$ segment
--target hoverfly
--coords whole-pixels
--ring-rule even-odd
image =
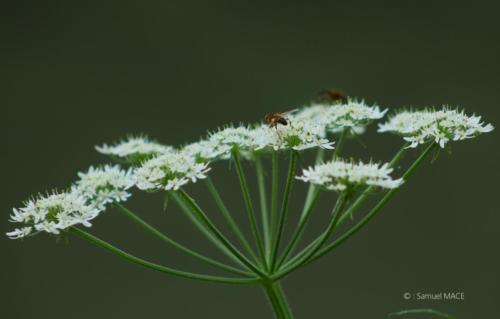
[[[319,99],[324,101],[335,102],[339,101],[343,104],[347,104],[348,102],[348,97],[345,93],[338,89],[334,88],[329,88],[331,89],[322,90],[318,95]]]
[[[291,122],[290,120],[287,116],[287,114],[291,114],[299,109],[295,109],[290,111],[284,112],[273,112],[266,115],[264,119],[267,124],[272,128],[276,128],[277,129],[278,124],[284,125],[285,126],[290,124],[291,126]]]

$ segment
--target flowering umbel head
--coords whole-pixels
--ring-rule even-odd
[[[105,210],[105,205],[111,203],[123,202],[131,195],[128,190],[134,185],[134,181],[132,177],[132,173],[131,169],[126,171],[121,169],[118,165],[113,166],[108,165],[95,168],[91,166],[88,171],[84,173],[82,172],[77,175],[81,178],[75,184],[72,189],[72,191],[82,196],[86,199],[88,204],[96,207],[101,210]]]
[[[302,175],[296,178],[323,187],[328,190],[341,191],[352,190],[360,186],[375,186],[390,189],[399,187],[403,183],[403,179],[392,179],[389,174],[392,172],[387,163],[382,165],[374,163],[361,163],[349,162],[341,160],[335,160],[304,169]]]
[[[383,117],[388,109],[382,110],[376,105],[370,106],[361,101],[350,99],[344,104],[329,104],[325,103],[319,104],[314,104],[301,110],[292,117],[298,120],[309,120],[314,122],[319,125],[323,126],[326,132],[339,133],[347,129],[352,133],[360,134],[364,132],[366,126],[375,120],[377,120]]]
[[[91,226],[90,221],[99,215],[100,210],[94,206],[88,205],[84,197],[74,192],[65,192],[61,193],[55,193],[45,196],[40,196],[35,199],[28,200],[24,207],[18,209],[14,208],[9,221],[21,224],[22,228],[16,228],[14,231],[6,233],[9,238],[14,239],[26,237],[33,233],[42,231],[53,234],[58,234],[62,231],[73,225],[82,224],[87,227]]]
[[[263,125],[253,130],[253,139],[254,147],[256,150],[269,148],[275,150],[295,150],[299,151],[311,148],[318,147],[326,149],[333,149],[334,142],[329,140],[325,136],[324,128],[319,122],[319,124],[311,120],[290,120],[287,125],[278,125],[274,127],[271,127]]]
[[[173,147],[160,144],[150,140],[147,137],[141,136],[130,137],[113,145],[109,145],[105,144],[101,146],[96,146],[97,151],[103,154],[126,161],[132,164],[138,164],[143,161],[151,158],[157,155],[174,150]]]
[[[206,178],[206,174],[210,169],[207,162],[199,162],[192,156],[187,155],[182,152],[169,152],[144,162],[141,166],[135,169],[134,174],[135,185],[140,189],[149,191],[158,190],[177,190],[182,186],[190,182],[195,182],[199,179]]]
[[[391,132],[402,136],[407,141],[411,143],[409,147],[416,147],[421,144],[431,141],[438,143],[443,149],[448,142],[468,139],[491,131],[495,128],[490,124],[483,123],[480,116],[468,116],[462,111],[445,108],[439,111],[432,110],[412,111],[403,111],[391,117],[389,121],[383,124],[379,124],[379,132]]]

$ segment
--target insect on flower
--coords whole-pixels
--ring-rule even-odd
[[[280,124],[286,126],[289,124],[291,125],[291,122],[287,115],[297,111],[299,109],[295,109],[290,111],[284,112],[275,112],[267,114],[264,119],[267,124],[272,128],[277,128],[278,124]]]
[[[340,101],[343,105],[348,103],[348,97],[345,93],[338,89],[334,88],[329,88],[331,89],[326,89],[319,92],[318,96],[318,100],[319,99],[323,101],[336,102]]]

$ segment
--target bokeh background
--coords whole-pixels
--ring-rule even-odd
[[[382,3],[350,1],[169,1],[5,1],[1,2],[0,101],[2,112],[2,190],[0,228],[3,234],[14,226],[6,221],[12,208],[37,192],[68,186],[82,169],[108,160],[94,151],[94,145],[114,141],[130,133],[144,133],[165,143],[176,145],[196,140],[209,130],[230,122],[256,122],[270,111],[290,109],[308,102],[321,88],[336,87],[384,107],[423,106],[448,104],[465,108],[497,126],[500,122],[499,94],[500,54],[498,7],[478,1],[469,4],[452,1]],[[500,257],[498,253],[500,215],[498,205],[499,159],[498,130],[477,139],[454,144],[451,154],[443,151],[434,163],[428,162],[370,225],[331,255],[285,279],[284,285],[297,318],[385,318],[389,312],[412,308],[434,308],[464,318],[491,317],[498,313]],[[141,317],[188,318],[272,318],[262,292],[256,287],[214,285],[170,277],[126,262],[75,237],[38,236],[22,242],[0,238],[2,252],[0,314],[1,318],[137,318]],[[109,211],[98,218],[91,232],[131,251],[158,262],[193,270],[209,270],[145,234],[117,211]],[[196,249],[217,256],[210,244],[197,234],[172,202],[163,213],[161,196],[139,194],[127,205],[165,232]],[[376,134],[374,124],[362,138],[366,147],[355,141],[349,141],[344,154],[367,159],[388,160],[401,144],[400,138]],[[238,220],[246,221],[234,170],[228,163],[218,163],[211,173]],[[465,292],[465,301],[405,301],[404,293]],[[217,221],[217,214],[201,183],[188,188]],[[323,197],[310,232],[320,231],[329,205],[328,196]],[[302,184],[294,188],[291,220],[296,217],[305,192]],[[417,154],[412,151],[402,163],[407,165]],[[311,158],[305,155],[299,165],[304,168]],[[254,168],[247,166],[249,176]]]

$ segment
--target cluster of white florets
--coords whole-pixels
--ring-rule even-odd
[[[150,140],[147,137],[141,136],[130,137],[114,145],[109,145],[105,144],[101,146],[96,146],[96,150],[99,152],[110,156],[128,160],[136,163],[140,161],[163,153],[172,151],[174,147],[160,144]]]
[[[308,120],[323,126],[326,132],[338,133],[344,131],[345,129],[349,129],[351,133],[360,134],[364,132],[366,126],[375,120],[377,120],[383,117],[388,109],[382,110],[376,105],[370,106],[364,103],[364,101],[358,101],[350,99],[346,104],[314,104],[301,110],[291,117],[298,120]]]
[[[63,230],[74,225],[81,224],[88,227],[91,226],[90,221],[99,215],[100,210],[96,207],[88,204],[86,198],[74,192],[67,192],[63,193],[56,193],[45,196],[40,196],[36,199],[32,199],[26,202],[24,207],[18,209],[14,208],[10,218],[11,222],[23,224],[23,226],[7,233],[7,236],[13,239],[26,237],[36,232],[45,232],[53,234],[58,234]]]
[[[431,141],[438,143],[443,149],[449,141],[457,141],[475,137],[480,134],[492,131],[495,128],[490,124],[483,123],[480,116],[468,116],[462,111],[446,109],[438,111],[433,110],[413,111],[404,111],[397,114],[390,118],[388,122],[379,125],[379,132],[392,132],[403,136],[405,140],[411,143],[409,147],[416,147],[421,144]]]
[[[261,125],[254,127],[238,126],[240,127],[228,127],[209,134],[208,139],[187,145],[180,151],[188,156],[193,156],[199,161],[212,161],[220,159],[230,159],[232,151],[236,151],[246,158],[250,158],[256,152],[267,150],[295,150],[299,151],[315,147],[328,149],[332,149],[334,142],[326,139],[324,127],[319,123],[309,120],[304,120],[296,121],[294,120],[286,125],[278,125],[274,128],[267,125]]]
[[[403,179],[392,179],[390,175],[392,168],[389,168],[388,164],[366,163],[359,162],[359,163],[343,161],[342,159],[329,162],[304,169],[301,176],[295,178],[323,187],[328,190],[340,191],[351,190],[357,187],[366,185],[389,189],[396,188],[403,184]]]
[[[193,156],[188,156],[180,152],[171,152],[156,157],[145,162],[139,167],[135,169],[134,176],[135,184],[139,189],[148,191],[157,190],[177,190],[182,186],[190,182],[195,182],[199,179],[206,178],[206,174],[210,169],[207,162],[197,162]]]
[[[90,167],[88,171],[84,173],[78,173],[79,179],[72,188],[72,191],[86,198],[89,204],[93,205],[102,210],[104,209],[106,204],[126,201],[132,195],[128,190],[134,185],[134,181],[132,177],[132,170],[123,170],[117,165],[113,166],[107,165],[105,166],[96,168]]]
[[[271,127],[263,125],[254,130],[254,138],[253,143],[256,150],[264,149],[283,150],[291,150],[291,149],[299,151],[316,147],[327,149],[333,149],[334,142],[326,138],[324,128],[321,124],[310,120],[302,120],[298,121],[290,120],[288,125],[279,125],[275,127]]]

